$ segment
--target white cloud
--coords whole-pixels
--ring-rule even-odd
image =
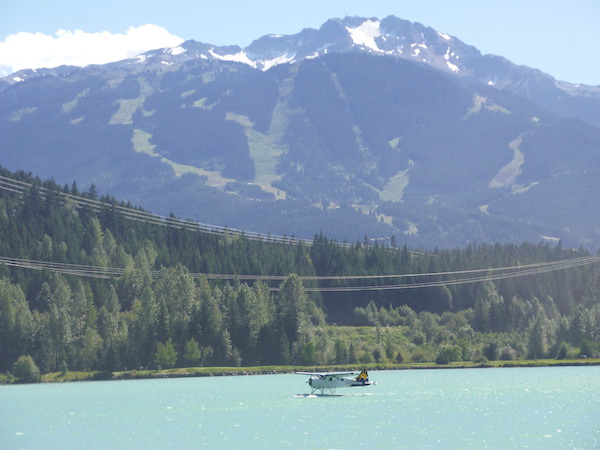
[[[183,39],[171,34],[165,29],[156,25],[148,24],[137,27],[131,27],[123,34],[113,34],[108,32],[90,33],[79,30],[72,31],[58,30],[54,36],[38,33],[32,33],[22,32],[8,36],[4,41],[0,42],[0,76],[4,76],[22,69],[52,68],[61,65],[85,66],[91,64],[102,64],[132,57],[149,50],[180,45]]]

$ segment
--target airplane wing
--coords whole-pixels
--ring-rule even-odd
[[[296,374],[314,376],[342,376],[355,375],[359,373],[358,371],[349,371],[345,372],[295,372]]]

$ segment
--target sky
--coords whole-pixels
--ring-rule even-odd
[[[600,86],[600,1],[596,0],[368,0],[305,0],[299,1],[277,0],[180,0],[176,2],[149,0],[106,0],[98,1],[66,0],[21,0],[3,2],[0,6],[0,77],[24,68],[52,67],[63,64],[81,65],[105,63],[131,57],[151,49],[175,46],[187,39],[218,45],[237,45],[244,47],[265,34],[296,34],[304,28],[319,28],[327,19],[354,16],[382,19],[390,15],[425,25],[454,36],[486,53],[503,56],[515,63],[540,69],[559,80]]]

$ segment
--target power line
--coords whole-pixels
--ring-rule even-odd
[[[564,260],[555,264],[549,263],[545,266],[533,267],[515,270],[505,273],[490,274],[473,277],[432,281],[414,282],[404,284],[400,284],[376,286],[352,286],[324,287],[318,288],[306,287],[304,291],[311,292],[348,292],[365,291],[388,290],[399,290],[459,285],[501,280],[526,276],[537,275],[560,270],[564,270],[586,265],[600,262],[600,257],[587,257]],[[428,276],[437,276],[442,275],[442,273],[425,274]],[[504,268],[498,268],[495,270],[504,270]]]
[[[587,256],[578,258],[541,263],[493,268],[485,268],[457,271],[404,274],[324,276],[300,276],[301,281],[330,281],[341,282],[353,280],[370,281],[408,278],[412,281],[397,284],[305,287],[306,292],[346,292],[412,289],[430,287],[448,286],[506,279],[568,269],[584,265],[600,262],[600,256]],[[58,191],[53,191],[66,200],[71,201],[78,208],[89,208],[98,213],[108,208],[116,210],[126,219],[151,224],[217,235],[242,235],[252,240],[281,243],[311,245],[312,241],[304,239],[276,236],[205,224],[157,215],[137,209],[100,201]],[[34,270],[48,270],[58,273],[79,276],[107,279],[121,276],[125,273],[125,269],[42,261],[0,257],[0,264]],[[227,274],[192,273],[190,276],[218,280],[275,281],[284,281],[288,276],[278,275]],[[37,189],[42,197],[48,195],[50,189],[5,177],[0,175],[0,190],[23,195],[32,188]],[[343,247],[349,247],[353,244],[335,243]],[[154,277],[160,271],[149,271]],[[275,286],[270,290],[279,290]],[[445,278],[436,280],[432,278]]]
[[[249,239],[267,242],[295,244],[302,243],[308,245],[312,244],[311,240],[293,237],[281,236],[242,230],[233,228],[213,225],[187,220],[153,214],[142,210],[96,200],[58,191],[53,191],[63,198],[73,201],[75,206],[79,208],[87,207],[96,212],[102,212],[105,208],[117,210],[124,218],[145,223],[217,235],[232,235],[243,236]],[[16,180],[0,175],[0,190],[23,195],[29,190],[33,188],[37,189],[44,198],[51,191],[47,188]]]
[[[88,208],[96,212],[112,209],[119,212],[123,218],[140,222],[150,224],[221,236],[242,236],[250,240],[273,243],[296,245],[301,244],[311,246],[314,242],[309,239],[275,235],[201,223],[196,221],[179,219],[172,217],[162,216],[134,208],[122,206],[114,203],[104,202],[56,190],[52,191],[65,199],[69,199],[78,208]],[[27,191],[36,188],[43,199],[51,191],[45,187],[17,180],[0,175],[0,190],[18,194],[23,196]],[[355,244],[346,242],[330,241],[341,248],[352,248]],[[411,255],[419,255],[423,253],[415,250],[408,250]],[[363,246],[369,247],[369,243]]]
[[[403,284],[359,285],[325,287],[305,287],[306,292],[345,292],[399,290],[458,285],[507,279],[526,276],[537,275],[560,270],[565,270],[600,262],[600,256],[586,256],[576,258],[518,266],[510,266],[495,268],[466,270],[462,271],[417,273],[390,275],[360,275],[338,276],[298,276],[303,282],[312,281],[345,281],[352,280],[371,281],[394,278],[404,278],[421,279],[425,281],[411,281]],[[126,269],[118,268],[70,264],[46,261],[0,257],[0,264],[8,266],[37,270],[47,270],[62,274],[105,279],[119,277],[126,273]],[[194,278],[204,277],[215,280],[277,281],[284,281],[288,276],[230,274],[189,273]],[[430,280],[434,277],[450,277],[458,277],[453,279]],[[149,271],[152,276],[156,276],[161,272],[156,270]],[[279,290],[275,287],[270,290]]]

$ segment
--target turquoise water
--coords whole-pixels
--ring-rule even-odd
[[[335,397],[299,397],[294,394],[309,393],[306,377],[298,375],[276,375],[71,383],[60,384],[0,386],[0,449],[143,448],[301,448],[305,449],[402,448],[600,448],[600,367],[565,367],[556,368],[384,371],[372,371],[369,376],[379,384],[365,388],[340,389]]]

